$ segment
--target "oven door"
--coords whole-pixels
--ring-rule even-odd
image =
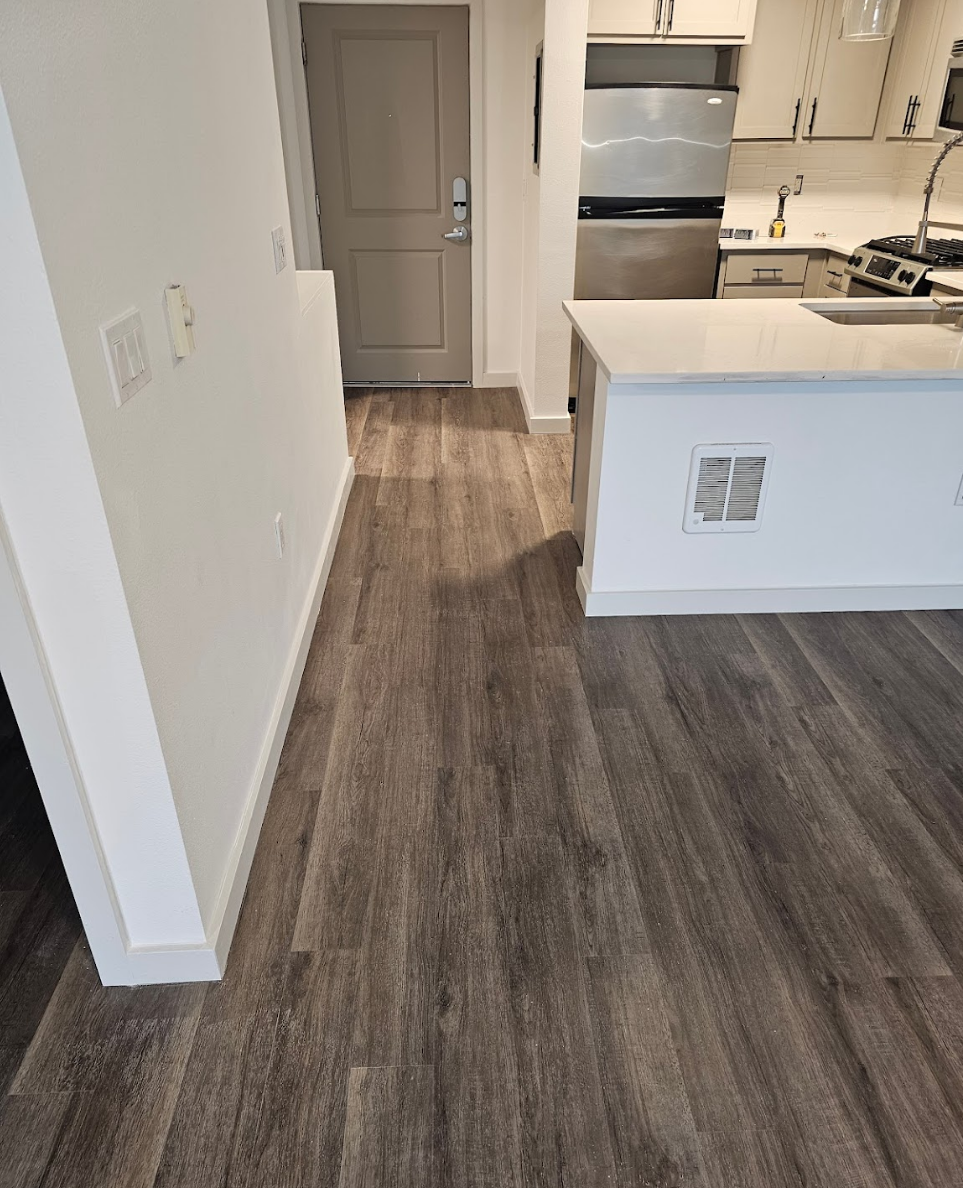
[[[897,297],[900,295],[890,290],[882,288],[868,282],[861,277],[851,276],[846,297],[855,298],[881,297],[888,298]]]
[[[963,131],[963,59],[956,57],[951,59],[939,122],[940,129],[955,132]]]

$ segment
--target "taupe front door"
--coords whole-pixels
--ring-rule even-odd
[[[471,382],[471,294],[470,207],[454,204],[469,175],[468,7],[335,5],[308,3],[300,5],[324,265],[334,270],[345,381],[366,383]]]

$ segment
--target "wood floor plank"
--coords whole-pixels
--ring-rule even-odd
[[[571,472],[574,437],[551,435],[528,435],[523,440],[523,446],[545,537],[549,538],[571,531],[572,516],[571,493]]]
[[[106,989],[99,985],[90,955],[82,944],[75,950],[14,1081],[12,1092],[19,1095],[71,1094],[74,1100],[52,1147],[42,1183],[60,1188],[119,1183],[136,1188],[152,1188],[196,1032],[205,986],[120,988]]]
[[[397,669],[393,658],[382,649],[357,644],[350,653],[333,737],[331,762],[326,770],[293,941],[294,950],[357,948],[363,944],[370,903],[378,875],[378,839],[392,810],[391,797],[401,795],[403,808],[411,780],[431,767],[427,723],[427,696],[421,686],[402,687],[395,683]]]
[[[897,980],[875,980],[857,985],[843,985],[833,988],[842,1026],[862,1064],[866,1080],[865,1091],[895,1183],[921,1186],[954,1183],[963,1164],[963,1122],[958,1101],[949,1101],[929,1062],[928,1054],[905,1014],[904,1000],[911,992]]]
[[[154,1188],[207,1188],[210,1184],[241,1186],[250,1185],[257,1130],[278,1028],[280,1008],[237,1017],[201,1022],[195,1037],[156,1176]]]
[[[672,1039],[661,988],[661,976],[650,958],[634,956],[595,958],[589,960],[592,1013],[599,1067],[619,1185],[629,1188],[642,1184],[657,1186],[688,1185],[697,1188],[706,1185],[699,1142]]]
[[[589,1188],[617,1182],[615,1159],[610,1143],[603,1092],[597,1064],[587,992],[587,971],[579,951],[570,893],[565,885],[567,868],[561,843],[555,839],[515,838],[503,840],[503,913],[511,972],[511,1022],[518,1068],[523,1180],[524,1185],[581,1184]]]
[[[510,1029],[491,1023],[509,1018],[510,976],[500,910],[500,849],[497,836],[496,775],[491,768],[440,769],[436,790],[437,824],[436,842],[438,914],[434,1012],[435,1030],[435,1175],[440,1188],[488,1188],[493,1185],[522,1188],[517,1065]]]
[[[344,1131],[344,1144],[338,1188],[371,1188],[389,1184],[398,1188],[433,1188],[434,1181],[432,1130],[433,1076],[431,1067],[402,1067],[352,1068],[349,1079],[347,1116]]]
[[[365,425],[372,398],[370,392],[346,389],[344,405],[349,454],[355,457],[364,438]]]
[[[290,958],[273,1055],[256,1124],[247,1186],[276,1184],[291,1188],[311,1188],[338,1182],[346,1115],[349,1063],[348,1055],[359,970],[358,955],[350,952],[298,953]]]
[[[294,938],[307,871],[317,811],[318,797],[279,789],[274,792],[266,812],[252,866],[249,886],[232,943],[228,966],[221,981],[208,986],[201,1011],[204,1024],[260,1015],[277,1007],[286,972],[287,960]]]
[[[59,855],[54,855],[32,891],[0,894],[0,1051],[8,1053],[7,1059],[0,1058],[0,1093],[5,1092],[38,1027],[57,984],[78,941],[80,924]]]
[[[28,1097],[3,1097],[0,1101],[0,1188],[39,1188],[47,1171],[51,1156],[67,1120],[77,1105],[72,1094],[35,1094]]]

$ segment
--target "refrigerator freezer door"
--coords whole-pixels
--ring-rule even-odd
[[[593,219],[579,221],[574,295],[576,299],[707,299],[713,297],[717,265],[720,218],[681,218],[645,218]]]
[[[580,188],[582,198],[688,198],[721,197],[725,192],[736,98],[736,90],[671,84],[587,89],[584,98]]]

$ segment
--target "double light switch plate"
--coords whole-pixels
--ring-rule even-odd
[[[151,368],[141,316],[137,309],[132,309],[111,323],[101,326],[100,332],[115,401],[119,407],[145,386],[152,378]]]

